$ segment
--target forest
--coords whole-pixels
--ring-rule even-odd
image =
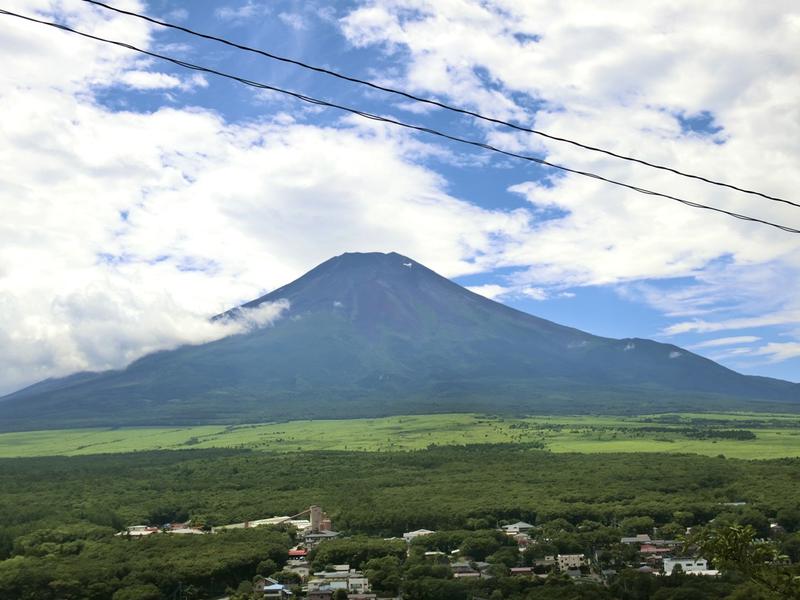
[[[437,446],[415,451],[377,453],[333,451],[282,453],[212,449],[0,460],[0,598],[38,599],[167,598],[180,588],[184,597],[211,598],[236,589],[257,574],[279,573],[293,540],[291,531],[252,529],[197,536],[157,535],[144,540],[112,535],[129,525],[189,520],[204,527],[299,512],[312,504],[321,504],[345,539],[323,544],[314,558],[317,566],[342,561],[371,570],[387,591],[401,587],[405,598],[726,598],[752,585],[740,577],[712,581],[689,578],[680,587],[716,586],[715,591],[676,596],[659,590],[676,586],[676,580],[648,578],[624,571],[607,587],[576,585],[557,577],[527,581],[502,576],[475,585],[449,578],[447,570],[402,553],[402,544],[381,541],[424,526],[439,533],[415,544],[421,549],[461,549],[478,561],[491,557],[509,568],[494,528],[520,519],[536,525],[549,542],[538,550],[594,553],[610,567],[620,563],[618,537],[658,528],[666,536],[709,523],[749,525],[760,536],[768,535],[770,521],[777,519],[787,528],[778,550],[796,560],[800,557],[800,509],[800,459],[745,461],[719,457],[637,453],[600,455],[553,453],[522,444],[485,444],[470,446]]]

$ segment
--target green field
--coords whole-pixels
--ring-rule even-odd
[[[546,416],[511,418],[470,414],[417,415],[369,419],[300,421],[234,426],[149,427],[110,429],[106,428],[38,431],[0,434],[0,457],[96,454],[165,449],[212,448],[248,448],[267,451],[334,450],[385,451],[423,448],[433,444],[442,445],[492,443],[538,443],[555,452],[607,453],[612,452],[653,452],[690,453],[748,459],[763,459],[800,456],[800,420],[799,416],[756,413],[677,413],[673,414],[619,417],[603,416]],[[687,429],[694,431],[708,432],[744,429],[753,433],[756,439],[697,439],[687,434]]]

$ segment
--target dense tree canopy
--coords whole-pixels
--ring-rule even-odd
[[[402,592],[409,598],[482,598],[524,600],[543,598],[726,598],[752,584],[726,576],[723,580],[655,578],[623,571],[609,588],[561,580],[503,576],[513,565],[527,565],[549,553],[596,553],[603,566],[620,570],[632,560],[630,547],[618,543],[620,535],[655,531],[675,536],[684,526],[703,524],[716,516],[718,525],[742,524],[763,533],[776,516],[790,532],[778,540],[778,550],[796,561],[800,556],[797,509],[800,493],[799,460],[743,461],[687,455],[632,454],[602,455],[553,454],[522,445],[484,445],[389,453],[313,452],[281,455],[240,450],[196,450],[73,457],[0,460],[0,597],[14,600],[168,598],[180,583],[187,597],[204,598],[238,588],[257,574],[279,574],[293,540],[289,532],[260,529],[194,536],[155,535],[141,540],[112,535],[123,526],[186,519],[208,526],[298,512],[312,504],[321,504],[345,538],[322,544],[312,557],[315,564],[346,563],[367,570],[379,591]],[[491,562],[497,578],[468,582],[454,578],[450,567],[424,555],[425,550],[458,551],[466,558]],[[530,522],[540,543],[515,558],[511,538],[493,529],[520,519]],[[437,532],[414,540],[407,558],[402,540],[382,540],[423,526]]]

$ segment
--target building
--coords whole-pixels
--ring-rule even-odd
[[[504,532],[510,535],[514,535],[522,533],[527,533],[532,530],[534,526],[528,523],[520,521],[513,524],[508,525],[504,525],[502,528]]]
[[[156,527],[144,525],[135,525],[127,528],[125,532],[121,532],[116,534],[118,536],[123,536],[125,535],[133,537],[139,537],[159,533],[160,529]]]
[[[277,600],[286,600],[291,598],[292,594],[286,586],[271,578],[260,576],[255,579],[253,589],[254,593],[261,595],[264,599]]]
[[[585,564],[585,558],[583,554],[575,554],[563,555],[559,554],[556,559],[559,571],[565,571],[578,569]]]
[[[622,537],[620,541],[623,544],[649,544],[652,540],[648,534],[639,534],[633,537]]]
[[[303,537],[305,545],[309,548],[313,548],[321,542],[330,539],[340,536],[340,532],[330,531],[331,530],[323,531],[322,530],[318,532],[307,532]]]
[[[288,557],[289,561],[296,562],[301,562],[306,561],[308,552],[307,550],[298,548],[288,550]]]
[[[672,548],[658,546],[654,544],[645,544],[640,547],[639,553],[644,554],[664,554],[672,552]]]
[[[333,571],[329,571],[315,572],[308,582],[308,592],[325,591],[329,591],[334,592],[340,589],[344,590],[349,593],[360,594],[368,593],[370,589],[368,578],[361,572],[354,569],[350,569],[348,565],[335,565]]]
[[[414,531],[404,533],[403,538],[406,542],[410,542],[414,539],[421,536],[429,535],[435,533],[435,531],[424,529],[419,529]]]
[[[708,569],[707,560],[703,558],[664,558],[663,563],[664,575],[671,575],[676,567],[680,566],[681,570],[685,573],[689,574],[715,576],[719,574],[718,570]]]
[[[459,560],[451,564],[451,568],[454,578],[478,578],[482,575],[479,570],[473,567],[473,564],[465,560]]]

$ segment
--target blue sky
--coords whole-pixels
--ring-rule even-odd
[[[348,251],[399,251],[484,295],[540,316],[605,336],[653,338],[691,349],[739,371],[800,381],[800,242],[797,236],[669,202],[299,102],[6,17],[0,20],[0,50],[12,59],[0,78],[0,107],[9,118],[0,127],[5,218],[0,226],[0,392],[76,370],[119,367],[149,351],[218,338],[206,316],[275,289],[333,255]],[[365,0],[358,2],[186,2],[120,0],[114,4],[270,51],[624,153],[792,199],[800,185],[800,110],[792,100],[800,94],[800,15],[793,3],[681,2],[650,8],[634,2],[612,2],[601,9],[588,1]],[[496,145],[694,200],[799,227],[800,211],[472,120],[98,9],[74,0],[11,0],[9,8],[258,81]]]

